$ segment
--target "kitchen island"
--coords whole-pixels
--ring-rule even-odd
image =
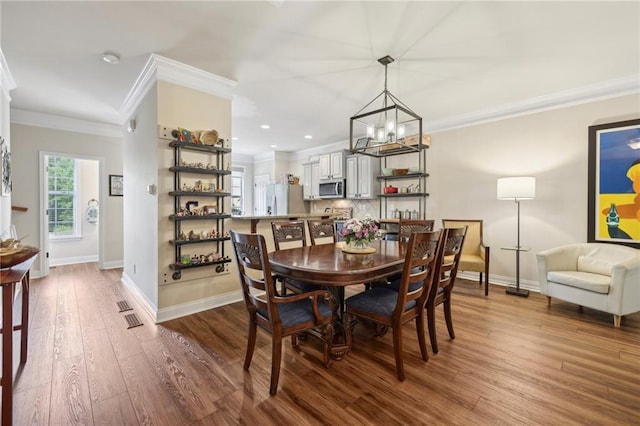
[[[262,220],[266,220],[270,222],[280,220],[290,220],[309,219],[311,218],[316,219],[318,218],[323,219],[327,219],[331,217],[331,213],[322,213],[318,214],[310,213],[301,213],[297,214],[277,215],[244,216],[232,216],[232,220],[239,220],[237,221],[250,220],[250,233],[257,233],[257,229],[258,223]]]

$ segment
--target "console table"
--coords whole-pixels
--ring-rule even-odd
[[[37,256],[34,256],[27,260],[10,268],[0,271],[0,282],[2,289],[2,377],[0,381],[2,386],[2,406],[1,421],[2,425],[12,425],[12,418],[13,374],[13,331],[21,331],[20,366],[26,363],[27,357],[29,302],[29,271]],[[13,305],[17,284],[21,285],[22,301],[22,309],[21,324],[13,326]]]

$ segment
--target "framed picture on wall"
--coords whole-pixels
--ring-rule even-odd
[[[604,242],[622,244],[640,248],[640,119],[630,120],[599,125],[589,126],[588,175],[588,230],[587,237],[589,242]]]
[[[109,175],[109,196],[123,196],[123,175]]]
[[[1,196],[7,196],[11,195],[12,187],[11,168],[10,153],[7,145],[2,137],[0,137],[0,162],[1,178],[2,178],[1,185]]]

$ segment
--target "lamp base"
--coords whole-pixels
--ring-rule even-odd
[[[513,295],[521,297],[528,297],[529,293],[529,291],[527,290],[514,287],[507,287],[506,291],[506,294]]]

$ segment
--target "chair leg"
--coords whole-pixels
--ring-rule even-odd
[[[426,331],[425,326],[424,309],[422,314],[416,317],[416,325],[417,335],[419,343],[421,354],[424,361],[428,361],[429,359],[426,343]]]
[[[622,316],[618,315],[614,315],[614,327],[616,328],[620,328],[621,324],[621,320]]]
[[[489,277],[488,270],[485,274],[485,276],[484,280],[485,280],[484,284],[485,296],[488,296],[489,290]]]
[[[432,350],[434,354],[438,353],[437,337],[436,333],[435,320],[435,304],[427,306],[427,317],[429,333]]]
[[[403,363],[402,338],[402,324],[394,324],[393,329],[393,333],[394,351],[396,363],[397,376],[400,381],[404,381],[405,377]]]
[[[324,348],[323,359],[325,367],[329,368],[332,364],[332,360],[330,356],[330,351],[332,346],[334,335],[334,329],[333,324],[329,323],[324,328],[322,331],[324,336]]]
[[[291,343],[292,347],[296,348],[298,345],[297,335],[295,333],[291,335]]]
[[[278,331],[272,337],[272,363],[271,370],[270,391],[270,395],[275,395],[277,391],[278,385],[280,368],[282,351],[282,337]]]
[[[244,369],[248,370],[251,363],[256,341],[257,329],[257,325],[255,315],[249,315],[248,338],[247,347],[245,357],[244,365]]]
[[[455,333],[453,327],[451,309],[451,303],[450,294],[448,294],[446,299],[443,304],[444,312],[445,319],[449,335],[451,339],[455,339]]]
[[[350,325],[353,319],[353,315],[347,313],[343,314],[343,325],[345,344],[347,347],[347,352],[345,352],[345,355],[351,351],[352,345],[352,329]]]

